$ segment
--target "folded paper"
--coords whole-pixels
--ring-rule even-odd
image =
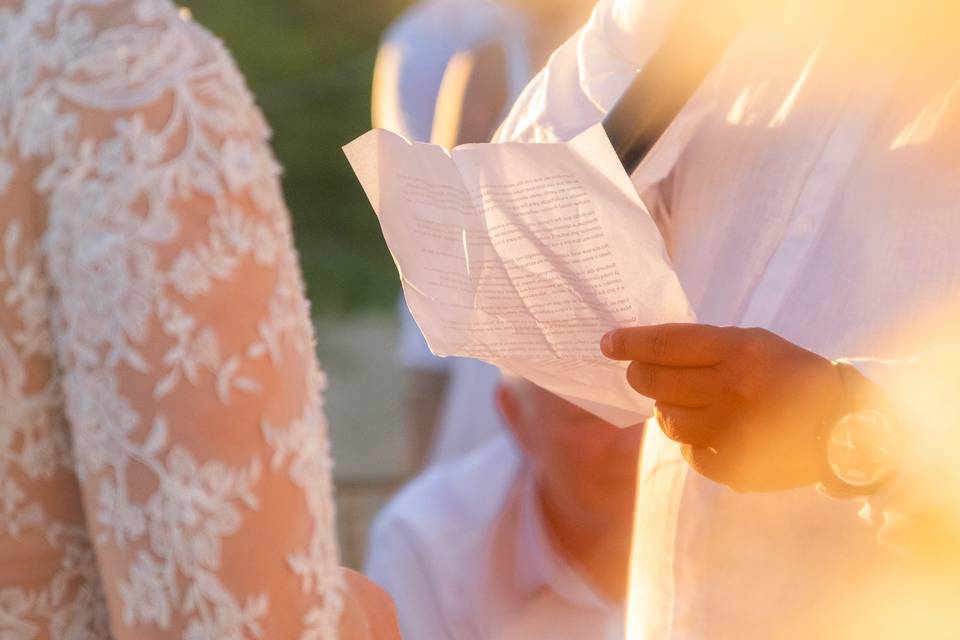
[[[399,270],[406,300],[432,351],[439,356],[465,356],[487,361],[559,395],[622,427],[639,422],[650,415],[653,405],[626,384],[626,364],[607,361],[598,350],[603,333],[618,327],[692,321],[693,313],[667,255],[662,237],[627,176],[601,126],[595,126],[567,143],[509,143],[467,145],[451,150],[435,145],[414,143],[385,130],[373,130],[343,148],[379,219],[384,237]]]

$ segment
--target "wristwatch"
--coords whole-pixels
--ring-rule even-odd
[[[846,498],[870,496],[893,479],[900,467],[904,452],[904,440],[902,431],[881,389],[868,380],[852,365],[838,361],[838,368],[843,386],[841,400],[833,416],[824,426],[818,436],[818,447],[821,458],[819,489],[832,497]]]

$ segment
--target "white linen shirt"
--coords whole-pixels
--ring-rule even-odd
[[[869,356],[898,362],[936,345],[925,343],[931,333],[909,329],[958,321],[940,313],[960,297],[960,259],[958,253],[960,190],[960,99],[957,70],[925,68],[916,62],[857,56],[824,35],[837,19],[837,8],[795,1],[776,14],[745,29],[632,179],[666,236],[675,266],[701,323],[765,327],[795,343],[830,358]],[[859,504],[830,501],[809,489],[769,495],[737,495],[689,471],[675,446],[656,428],[648,429],[638,497],[638,529],[633,558],[629,629],[631,638],[804,638],[846,593],[886,571],[886,557],[857,513]],[[566,139],[601,120],[657,45],[673,3],[667,0],[601,0],[587,26],[560,50],[522,96],[498,138],[539,141]]]
[[[402,633],[407,640],[613,640],[624,638],[624,606],[607,601],[554,550],[543,525],[532,472],[510,435],[504,434],[460,459],[430,468],[400,493],[377,518],[372,529],[366,573],[386,589],[396,603]]]

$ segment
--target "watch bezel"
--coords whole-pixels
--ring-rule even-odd
[[[826,435],[824,456],[831,476],[849,491],[872,493],[895,475],[903,457],[903,445],[902,438],[891,416],[877,408],[864,408],[848,413],[835,422]],[[876,465],[876,469],[871,471],[869,477],[865,477],[861,480],[855,477],[849,472],[844,471],[842,463],[837,459],[835,448],[838,438],[848,435],[852,426],[859,424],[861,429],[880,429],[885,431],[882,443],[890,449],[884,461]],[[865,423],[872,423],[868,428]]]
[[[818,437],[821,463],[820,481],[817,488],[829,495],[840,498],[862,497],[872,495],[895,478],[904,454],[905,443],[899,424],[889,407],[882,390],[866,378],[853,366],[844,362],[835,362],[844,385],[844,391],[839,411],[823,426]],[[895,460],[881,477],[860,483],[849,481],[837,473],[830,458],[830,448],[835,432],[847,422],[865,413],[870,414],[879,418],[894,436],[896,443]]]

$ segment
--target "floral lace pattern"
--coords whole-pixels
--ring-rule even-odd
[[[186,639],[335,638],[341,602],[331,494],[331,468],[321,401],[323,378],[313,353],[314,338],[275,163],[267,145],[269,133],[229,55],[221,45],[166,0],[0,0],[0,345],[0,638],[7,640],[86,640],[181,637]]]

